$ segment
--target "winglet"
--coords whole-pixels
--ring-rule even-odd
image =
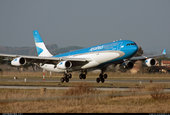
[[[168,54],[166,53],[166,49],[163,49],[162,52],[163,56],[164,55]]]

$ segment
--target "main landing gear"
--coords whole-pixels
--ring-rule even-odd
[[[72,74],[68,73],[64,73],[64,75],[60,80],[63,84],[64,81],[68,83],[70,81],[68,80],[72,78]]]
[[[98,78],[96,78],[96,82],[99,83],[99,82],[104,83],[105,82],[105,78],[106,80],[108,76],[107,74],[104,74],[104,70],[103,69],[101,73],[100,73]],[[65,72],[64,75],[60,80],[62,83],[65,82],[69,83],[68,82],[70,81],[68,80],[72,78],[72,74]],[[82,70],[80,75],[79,76],[80,79],[86,79],[87,71],[86,70]]]
[[[100,71],[103,71],[100,73],[98,78],[96,78],[96,82],[99,83],[101,81],[103,84],[105,82],[105,78],[106,80],[108,76],[107,74],[104,74],[104,69]]]
[[[101,73],[97,79],[96,77],[96,82],[99,83],[101,81],[103,84],[105,82],[105,78],[106,80],[108,76],[107,74],[103,74]]]
[[[87,71],[85,69],[84,71],[82,70],[80,75],[79,76],[80,79],[86,79]]]

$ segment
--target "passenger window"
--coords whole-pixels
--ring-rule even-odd
[[[129,43],[131,44],[127,44],[127,46],[134,45],[136,44],[134,43]]]

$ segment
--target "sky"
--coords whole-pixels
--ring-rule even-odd
[[[132,40],[136,42],[146,51],[158,51],[164,48],[170,49],[170,0],[0,0],[0,46],[15,46],[19,47],[28,46],[34,46],[33,33],[32,35],[33,30],[38,30],[42,38],[47,45],[56,44],[60,47],[72,46],[76,45],[77,46],[87,47],[104,43],[111,42],[115,40],[123,39]]]

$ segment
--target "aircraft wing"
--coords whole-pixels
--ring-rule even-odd
[[[89,62],[90,60],[91,59],[79,58],[66,58],[62,57],[64,58],[60,57],[62,58],[54,57],[47,57],[33,56],[18,55],[4,54],[0,54],[0,57],[13,58],[21,57],[25,59],[30,62],[37,63],[45,63],[52,64],[56,64],[56,62],[61,61],[67,61],[82,62]]]
[[[159,57],[166,56],[166,49],[164,49],[161,54],[153,55],[143,56],[139,56],[130,58],[130,60],[134,61],[137,60],[145,60],[145,59]]]

